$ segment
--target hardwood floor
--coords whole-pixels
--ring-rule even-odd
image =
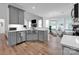
[[[54,36],[49,34],[49,38],[48,42],[44,42],[34,41],[36,42],[28,41],[18,45],[16,45],[12,47],[8,46],[7,43],[7,39],[5,35],[0,35],[0,55],[61,55],[62,53],[62,48],[60,43],[61,39],[58,37],[54,37]]]
[[[60,44],[61,40],[61,39],[58,35],[57,37],[49,34],[49,39],[48,43],[49,53],[47,54],[52,55],[62,55],[62,45]]]
[[[34,42],[30,41],[29,43],[29,41],[27,42],[21,43],[23,44],[16,45],[12,47],[11,47],[7,45],[7,41],[4,35],[1,35],[0,40],[1,44],[0,42],[0,55],[48,55],[48,43],[36,41]]]

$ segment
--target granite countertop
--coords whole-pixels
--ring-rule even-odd
[[[21,29],[14,30],[10,30],[7,32],[13,32],[24,31],[31,30],[32,31],[34,29],[30,28],[26,29],[27,28],[19,28]],[[34,30],[44,31],[48,30],[47,29],[43,28],[37,28]]]
[[[79,36],[74,36],[68,35],[64,35],[61,41],[61,44],[66,47],[73,48],[71,49],[79,50]]]
[[[26,28],[22,26],[24,25],[18,24],[9,24],[8,28],[16,28],[16,30],[10,30],[7,32],[13,32],[24,31],[31,30],[32,32],[33,28]],[[49,30],[45,28],[35,28],[35,30],[39,30],[44,31]]]

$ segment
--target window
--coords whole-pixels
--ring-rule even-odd
[[[27,21],[26,18],[24,23],[26,24],[24,25],[27,25]]]
[[[46,27],[49,28],[49,20],[46,20]]]
[[[42,20],[38,20],[38,27],[42,27]]]
[[[29,29],[31,26],[31,21],[29,21]]]
[[[52,26],[52,29],[56,29],[57,25],[56,27],[56,21],[54,20],[50,20],[50,24],[49,22],[50,26]]]
[[[72,24],[73,22],[71,18],[67,18],[66,21],[65,29],[68,30],[72,30],[73,29]]]
[[[64,29],[72,30],[72,23],[66,23],[66,28]]]

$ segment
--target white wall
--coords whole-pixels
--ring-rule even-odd
[[[3,33],[5,33],[5,23],[4,19],[0,19],[0,34]]]
[[[29,26],[29,22],[28,21],[30,21],[34,19],[39,20],[41,19],[42,21],[43,19],[44,18],[39,16],[26,11],[25,14],[24,18],[25,16],[24,20],[25,18],[25,23],[24,21],[25,25],[27,20],[27,27]],[[38,21],[37,20],[37,22],[38,22]]]
[[[3,4],[5,3],[0,3],[0,19],[4,19],[5,21],[5,33],[7,33],[8,27],[9,14],[8,9],[8,4],[7,3]]]
[[[43,26],[45,29],[46,25],[46,19],[43,19]]]

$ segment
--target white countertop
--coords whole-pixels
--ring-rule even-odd
[[[8,26],[10,27],[8,28],[16,27],[18,29],[16,30],[9,30],[9,32],[13,32],[22,31],[33,30],[32,28],[24,28],[23,25],[13,24],[12,24]],[[46,31],[48,29],[44,28],[35,28],[35,30]]]
[[[61,44],[64,46],[69,47],[73,49],[79,50],[79,36],[74,36],[68,35],[64,35],[61,41]]]
[[[23,28],[21,29],[13,30],[9,31],[11,30],[8,31],[11,32],[23,31],[32,30],[30,31],[34,30],[30,28],[29,29]],[[38,29],[34,29],[37,30],[42,31],[46,31],[46,29],[42,28]]]

